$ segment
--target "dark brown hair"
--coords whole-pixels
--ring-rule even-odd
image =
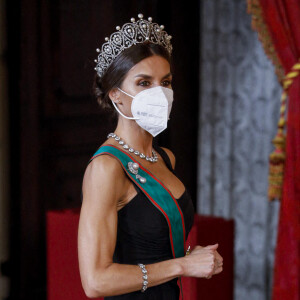
[[[142,60],[151,56],[156,55],[160,56],[164,58],[171,64],[171,58],[167,50],[162,45],[155,44],[148,42],[144,42],[146,43],[137,44],[123,51],[113,62],[107,69],[101,78],[96,74],[93,88],[97,101],[102,109],[110,111],[115,113],[115,110],[108,95],[111,89],[118,87],[120,87],[122,83],[125,78],[127,73],[131,68]]]

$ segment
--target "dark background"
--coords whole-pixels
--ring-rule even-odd
[[[105,139],[107,134],[114,130],[114,125],[110,120],[98,107],[91,90],[94,73],[94,60],[97,55],[95,49],[103,44],[105,36],[109,36],[115,30],[115,26],[124,24],[141,12],[147,17],[153,17],[153,21],[164,25],[167,32],[172,35],[174,70],[173,88],[175,100],[167,130],[157,137],[157,141],[160,145],[170,148],[176,155],[178,175],[186,185],[196,203],[198,121],[199,69],[199,49],[200,5],[198,0],[185,1],[157,0],[150,1],[98,0],[33,0],[13,1],[6,0],[7,12],[8,44],[7,60],[9,76],[10,134],[10,172],[11,193],[10,260],[2,264],[2,271],[11,278],[11,291],[9,299],[46,299],[46,223],[45,215],[47,210],[80,207],[80,195],[83,173],[90,157]]]

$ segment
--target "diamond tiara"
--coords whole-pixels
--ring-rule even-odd
[[[99,77],[102,77],[105,71],[119,54],[126,49],[134,45],[148,41],[152,43],[161,45],[166,48],[170,55],[172,51],[172,46],[170,41],[172,36],[167,34],[167,32],[163,30],[164,26],[156,23],[152,23],[152,19],[150,16],[147,20],[143,19],[143,14],[138,14],[138,18],[137,22],[134,18],[131,18],[131,23],[126,23],[121,27],[116,25],[116,32],[112,33],[110,37],[105,37],[106,42],[102,45],[101,50],[98,47],[96,50],[99,54],[97,59],[95,59],[96,66],[95,69]]]

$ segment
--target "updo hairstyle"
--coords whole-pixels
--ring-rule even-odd
[[[114,88],[120,87],[128,72],[132,67],[144,59],[152,56],[156,55],[160,56],[164,58],[171,64],[171,58],[166,48],[160,45],[148,42],[137,44],[125,50],[115,58],[113,62],[107,69],[101,78],[96,74],[95,77],[93,88],[94,93],[98,103],[102,109],[113,113],[117,115],[115,110],[109,97],[109,92]]]

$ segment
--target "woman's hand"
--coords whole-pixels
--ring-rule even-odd
[[[214,275],[220,273],[223,269],[223,259],[219,253],[215,250],[218,248],[218,244],[211,245],[204,247],[196,246],[190,254],[183,257],[183,270],[184,275],[182,276],[192,277],[205,278],[209,279]]]

